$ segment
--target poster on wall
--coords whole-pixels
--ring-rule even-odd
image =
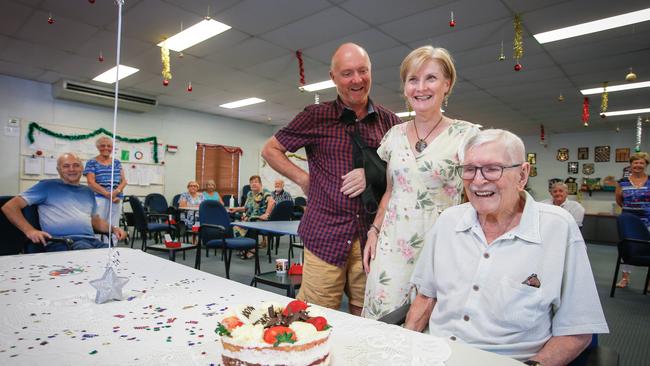
[[[527,156],[527,162],[532,165],[535,165],[536,163],[536,153],[528,153]]]
[[[592,163],[583,163],[583,168],[582,170],[584,175],[590,175],[594,174],[595,170],[595,165]]]
[[[559,161],[567,161],[569,158],[569,149],[567,148],[559,148],[557,152],[556,159]]]
[[[627,163],[630,157],[630,149],[628,148],[617,148],[615,151],[615,161],[618,162],[623,162]]]
[[[535,165],[531,165],[530,173],[529,176],[532,177],[536,177],[538,175],[537,168]]]
[[[577,159],[580,160],[588,160],[589,158],[589,148],[587,147],[580,147],[578,148]]]
[[[610,146],[596,146],[594,155],[595,155],[594,161],[597,162],[609,162],[610,160]]]
[[[579,170],[579,163],[577,162],[568,162],[568,173],[571,174],[577,174]]]

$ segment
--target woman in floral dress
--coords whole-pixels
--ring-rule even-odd
[[[456,72],[450,54],[444,49],[425,46],[412,51],[402,62],[400,73],[406,99],[416,113],[414,120],[394,126],[384,137],[377,154],[387,162],[388,187],[381,201],[379,210],[369,232],[364,252],[364,267],[368,275],[362,316],[377,319],[410,302],[411,286],[409,282],[416,261],[422,248],[425,233],[432,227],[440,213],[446,208],[461,203],[462,181],[454,173],[454,168],[458,163],[458,150],[463,141],[478,132],[478,127],[471,123],[445,117],[441,111],[442,102],[449,96],[456,79]]]

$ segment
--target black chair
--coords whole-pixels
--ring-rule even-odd
[[[3,235],[0,235],[0,255],[13,255],[23,253],[28,240],[22,231],[21,231],[10,222],[0,209],[0,231]],[[15,196],[0,196],[0,207],[1,207]],[[34,207],[28,205],[23,211],[24,214],[26,210],[31,210],[36,211]],[[29,222],[33,225],[34,225],[34,222]]]
[[[261,273],[257,248],[258,244],[256,239],[245,237],[234,237],[229,215],[225,208],[217,201],[204,201],[199,208],[200,212],[202,208],[210,218],[204,218],[201,213],[200,238],[205,241],[201,243],[208,248],[224,248],[224,252],[226,272],[226,278],[230,279],[230,266],[233,250],[249,250],[256,249],[254,257],[255,261],[254,275]]]
[[[294,199],[294,206],[293,215],[294,219],[299,220],[301,219],[304,214],[305,207],[307,206],[307,202],[305,198],[300,196]]]
[[[179,208],[179,203],[181,195],[182,194],[176,194],[173,198],[172,203],[172,207],[177,208],[175,209]]]
[[[281,201],[274,207],[267,221],[289,221],[293,218],[294,204],[292,201]],[[279,246],[280,238],[283,235],[267,232],[260,229],[259,234],[267,237],[267,252],[269,263],[271,263],[271,254],[272,246],[275,245],[275,254],[277,255]]]
[[[161,218],[165,219],[168,215],[166,214],[146,213],[141,201],[135,196],[129,196],[129,201],[132,210],[134,223],[134,231],[138,232],[142,238],[142,250],[146,252],[146,244],[147,238],[150,233],[159,233],[166,232],[173,236],[176,231],[176,227],[169,222],[165,223],[150,222],[151,217]]]
[[[251,190],[250,185],[246,185],[242,187],[242,194],[239,202],[242,206],[245,204],[247,197],[248,193]]]
[[[650,232],[638,216],[624,212],[617,217],[617,227],[619,236],[618,251],[618,256],[611,289],[610,293],[610,297],[614,297],[620,264],[626,264],[636,266],[648,267],[645,283],[643,289],[643,294],[646,295],[649,282],[650,282]]]
[[[166,198],[162,194],[156,193],[151,193],[146,196],[144,203],[145,209],[148,213],[159,214],[165,214],[169,213],[169,207]]]

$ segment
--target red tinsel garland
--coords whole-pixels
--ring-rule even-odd
[[[299,65],[300,85],[303,86],[305,85],[304,64],[302,57],[302,52],[299,50],[296,51],[296,56],[298,60]]]
[[[588,126],[589,116],[590,118],[589,111],[589,99],[588,97],[584,97],[582,115],[582,120],[585,127]]]

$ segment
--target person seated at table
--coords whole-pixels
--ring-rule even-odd
[[[566,365],[588,346],[594,333],[608,333],[608,328],[599,299],[586,250],[586,246],[574,219],[567,211],[559,207],[538,203],[524,189],[531,167],[526,161],[524,145],[520,138],[508,131],[491,129],[479,132],[459,148],[459,165],[455,171],[462,179],[469,202],[446,209],[425,236],[424,247],[411,278],[417,292],[407,315],[405,328],[422,332],[428,324],[430,334],[451,340],[470,344],[478,348],[525,361],[530,365]]]
[[[275,190],[272,192],[272,196],[276,204],[283,201],[293,201],[293,199],[290,193],[289,192],[284,190],[284,184],[285,186],[284,180],[280,179],[276,179],[274,183]]]
[[[561,182],[557,182],[552,184],[549,192],[553,198],[544,200],[543,199],[542,203],[550,204],[561,207],[569,212],[574,218],[578,226],[582,227],[583,220],[585,212],[584,207],[580,203],[568,199],[568,187],[565,183]]]
[[[268,219],[275,205],[275,202],[270,192],[263,188],[260,175],[254,175],[249,178],[249,182],[251,190],[248,192],[246,200],[243,207],[232,207],[228,208],[229,213],[242,212],[241,221],[269,220]],[[246,236],[252,236],[254,234],[243,228],[236,226],[233,229],[234,235],[239,237]],[[255,251],[251,250],[240,253],[241,259],[249,259],[254,257]]]
[[[2,206],[2,210],[8,220],[24,233],[26,237],[34,243],[44,245],[45,251],[60,251],[69,249],[65,243],[52,243],[48,240],[54,237],[73,239],[72,249],[104,248],[109,245],[94,237],[94,232],[106,233],[113,232],[119,241],[126,237],[126,233],[117,226],[109,227],[109,223],[100,216],[94,193],[89,187],[79,184],[84,166],[78,156],[73,153],[64,153],[57,159],[57,170],[61,179],[49,179],[43,180],[10,200]],[[21,210],[29,205],[37,205],[41,230],[34,228],[24,216]]]
[[[181,220],[185,223],[185,227],[191,230],[195,223],[199,221],[198,212],[199,205],[202,203],[205,198],[203,194],[198,192],[199,188],[198,182],[192,180],[188,182],[187,187],[188,191],[181,193],[179,200],[179,208],[183,209],[180,214]]]
[[[206,189],[203,193],[203,200],[215,200],[219,202],[223,205],[224,203],[221,197],[217,191],[216,190],[216,184],[214,180],[211,179],[207,181],[206,185]]]

